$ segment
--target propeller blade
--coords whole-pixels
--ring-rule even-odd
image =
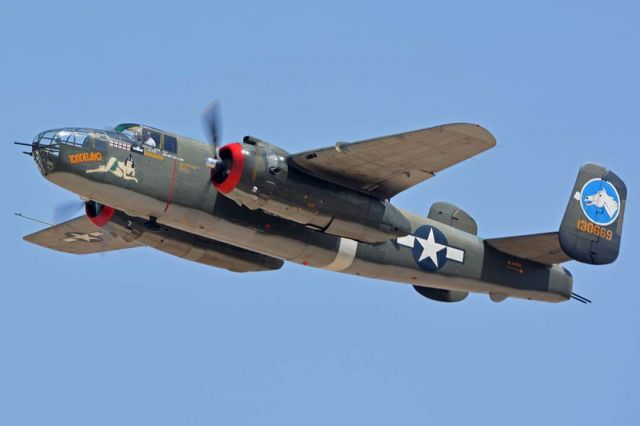
[[[84,206],[85,202],[81,200],[68,201],[60,203],[53,208],[52,215],[52,219],[54,224],[58,224],[70,219],[76,215]]]
[[[222,138],[222,117],[220,103],[217,99],[206,107],[203,113],[203,118],[209,138],[209,142],[211,143],[213,152],[214,159],[217,158],[218,146],[219,143]]]

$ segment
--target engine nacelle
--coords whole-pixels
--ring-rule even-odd
[[[386,200],[380,199],[313,176],[288,165],[286,158],[287,153],[278,147],[250,137],[245,137],[244,144],[234,143],[222,147],[218,153],[226,167],[212,170],[212,182],[219,192],[250,209],[261,209],[271,214],[305,225],[317,228],[327,233],[370,243],[379,242],[409,234],[411,230],[411,225],[404,215]]]
[[[85,212],[88,219],[95,225],[99,227],[102,227],[108,223],[112,218],[116,210],[112,207],[101,204],[95,201],[87,201],[85,204]]]
[[[454,302],[458,302],[464,300],[468,296],[468,292],[441,289],[426,287],[417,286],[413,286],[415,290],[423,296],[436,301],[449,303]]]
[[[247,272],[276,270],[282,267],[284,261],[272,257],[235,246],[161,225],[151,231],[145,224],[146,220],[141,218],[128,216],[122,212],[116,212],[108,224],[103,227],[104,231],[114,237],[130,243],[148,246],[172,255],[203,264],[222,268],[236,272]]]

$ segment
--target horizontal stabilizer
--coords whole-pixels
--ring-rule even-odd
[[[565,262],[572,259],[562,249],[559,241],[558,232],[549,232],[551,233],[534,234],[483,240],[486,244],[502,252],[518,257],[545,264],[553,264]]]

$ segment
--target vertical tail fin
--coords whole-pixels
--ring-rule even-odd
[[[601,166],[591,163],[587,163],[580,168],[559,232],[559,241],[564,252],[572,258],[578,261],[591,264],[606,264],[611,263],[617,258],[620,246],[624,212],[627,195],[627,189],[624,183],[616,174]]]

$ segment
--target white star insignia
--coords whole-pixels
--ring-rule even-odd
[[[85,234],[79,233],[71,232],[67,234],[67,238],[62,239],[63,242],[69,243],[78,241],[91,242],[101,241],[103,239],[99,238],[104,234],[100,232],[84,233]]]
[[[431,229],[429,234],[426,240],[419,237],[415,237],[418,243],[422,246],[423,250],[418,260],[420,262],[428,258],[432,260],[436,268],[439,267],[437,254],[441,251],[447,248],[447,246],[437,243],[435,240],[433,229]]]
[[[464,250],[463,250],[436,242],[435,237],[434,230],[430,229],[429,234],[426,239],[412,235],[408,235],[403,237],[398,237],[396,241],[400,245],[413,249],[415,246],[417,240],[418,244],[423,248],[417,261],[420,262],[428,258],[432,260],[436,268],[440,267],[437,256],[439,252],[446,249],[445,253],[446,259],[452,260],[460,263],[464,263]]]

